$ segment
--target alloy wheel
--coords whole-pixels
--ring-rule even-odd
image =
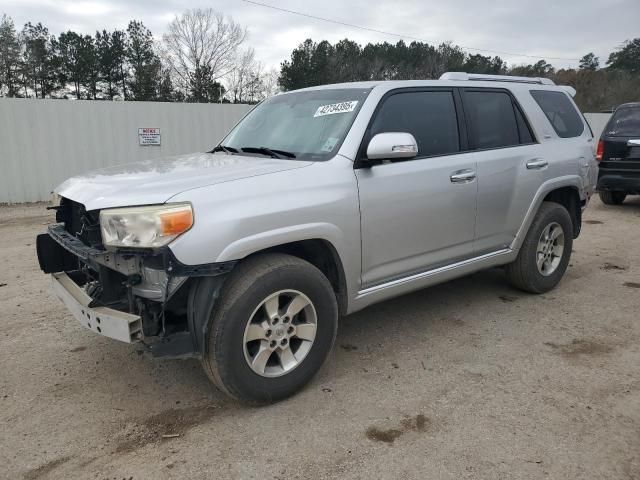
[[[557,269],[562,259],[565,241],[564,232],[560,224],[553,222],[546,226],[541,233],[536,252],[536,262],[539,273],[546,276],[552,275]]]
[[[294,290],[283,290],[272,294],[263,300],[253,312],[246,325],[243,341],[244,354],[248,365],[257,374],[266,377],[278,377],[288,373],[298,366],[308,354],[315,340],[317,328],[317,314],[314,306],[308,297],[301,292]]]

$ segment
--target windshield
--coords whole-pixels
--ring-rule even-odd
[[[335,155],[368,94],[370,89],[345,88],[347,89],[328,89],[282,94],[268,99],[261,103],[243,119],[221,143],[230,152],[246,155],[258,154],[268,154],[269,151],[290,154],[283,157],[305,160],[325,160]]]
[[[640,136],[640,108],[636,107],[625,107],[623,108],[619,108],[614,114],[607,127],[607,135],[614,136]]]

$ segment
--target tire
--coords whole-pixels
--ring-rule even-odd
[[[304,260],[284,254],[264,254],[245,260],[233,270],[223,286],[219,300],[210,318],[202,363],[205,371],[216,386],[234,399],[250,404],[266,404],[281,400],[297,392],[311,380],[326,360],[335,340],[338,320],[337,300],[331,284],[319,269]],[[286,317],[287,307],[291,306],[293,313],[299,305],[306,305],[296,314]],[[314,330],[314,340],[303,340],[302,337],[310,338]],[[294,356],[285,355],[286,346]],[[269,313],[277,312],[269,320]],[[315,329],[310,327],[315,319]],[[294,366],[297,357],[301,360]],[[271,355],[268,349],[274,349]]]
[[[516,260],[505,268],[507,279],[514,287],[527,292],[539,294],[551,290],[559,283],[567,268],[572,250],[573,234],[573,226],[569,213],[562,205],[552,202],[543,202],[532,223],[521,247]],[[561,253],[559,247],[560,235],[546,246],[541,247],[541,243],[550,242],[542,237],[545,233],[551,237],[558,232],[557,228],[561,228],[562,242]],[[542,268],[537,264],[543,257],[549,259],[542,262]]]
[[[619,205],[623,203],[627,195],[623,192],[609,191],[602,191],[598,193],[602,202],[607,205]]]

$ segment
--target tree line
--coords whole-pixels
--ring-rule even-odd
[[[277,71],[268,71],[256,60],[253,48],[244,48],[248,31],[232,19],[212,9],[195,9],[186,11],[169,23],[166,33],[159,42],[141,21],[131,20],[126,29],[102,30],[90,35],[69,31],[54,35],[41,23],[26,23],[19,32],[12,19],[4,13],[0,19],[0,96],[31,98],[73,98],[77,99],[196,102],[256,102],[277,92]]]
[[[577,91],[576,102],[583,111],[607,111],[624,102],[640,100],[640,37],[627,42],[609,56],[605,67],[601,68],[600,61],[592,52],[587,54],[580,60],[578,69],[556,69],[544,59],[530,65],[509,65],[501,57],[467,53],[460,47],[447,42],[436,46],[421,42],[369,43],[363,46],[353,41],[346,39],[333,44],[325,40],[317,42],[308,39],[292,51],[290,59],[281,63],[280,84],[285,91],[324,84],[356,81],[379,80],[436,79],[443,73],[449,71],[462,71],[470,73],[501,74],[536,77],[548,77],[560,84],[573,86]]]
[[[583,56],[577,69],[557,69],[544,60],[526,65],[510,65],[500,57],[468,53],[451,42],[434,45],[422,42],[370,43],[363,46],[348,39],[333,44],[325,40],[317,42],[308,39],[293,50],[288,60],[282,62],[279,73],[276,69],[267,71],[255,57],[254,49],[246,46],[247,30],[231,18],[208,8],[187,10],[169,23],[165,34],[158,38],[140,21],[131,20],[126,29],[102,30],[90,35],[69,31],[54,35],[41,23],[26,23],[19,32],[12,19],[4,14],[0,19],[0,96],[34,98],[67,98],[105,100],[254,103],[283,90],[290,90],[323,84],[367,80],[436,79],[445,71],[549,77],[560,84],[570,85],[577,89],[576,101],[584,112],[609,110],[626,101],[640,100],[640,37],[629,41],[610,54],[604,67],[592,52]]]

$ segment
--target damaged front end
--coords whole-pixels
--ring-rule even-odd
[[[82,325],[99,334],[125,342],[140,342],[156,356],[169,357],[200,357],[204,350],[204,340],[210,314],[218,291],[226,275],[236,263],[230,262],[191,266],[180,263],[168,247],[153,249],[134,248],[107,250],[103,247],[99,219],[99,211],[86,211],[82,204],[63,198],[59,206],[53,207],[56,211],[56,224],[48,226],[48,233],[37,236],[37,251],[41,270],[52,275],[54,291]]]

